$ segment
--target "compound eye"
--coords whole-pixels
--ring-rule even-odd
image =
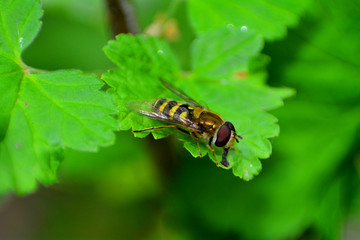
[[[234,132],[236,132],[234,127],[232,123],[230,122],[225,122],[225,126],[226,125]]]
[[[225,146],[228,142],[231,136],[231,130],[226,124],[222,125],[218,131],[217,136],[215,143],[216,146],[220,147]]]

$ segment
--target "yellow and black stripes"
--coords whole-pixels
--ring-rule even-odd
[[[163,114],[169,118],[169,120],[175,120],[184,123],[189,122],[188,120],[193,117],[193,114],[195,109],[187,104],[178,102],[173,100],[169,100],[162,98],[161,99],[157,99],[153,104],[153,109],[159,113]]]
[[[160,110],[162,105],[167,102],[167,100],[163,98],[159,99],[156,99],[154,103],[153,104],[153,108],[158,111]],[[162,112],[162,111],[163,110],[159,111]]]
[[[167,116],[171,117],[170,114],[170,110],[171,110],[176,106],[179,104],[175,101],[171,100],[172,101],[167,101],[165,106],[163,110],[163,114],[165,114]]]
[[[179,106],[174,113],[173,118],[174,119],[178,121],[185,122],[190,118],[188,117],[192,117],[192,115],[193,109],[188,106],[187,104],[181,103],[180,102]]]

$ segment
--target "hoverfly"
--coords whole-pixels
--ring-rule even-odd
[[[219,114],[205,108],[198,103],[183,92],[177,89],[167,81],[160,79],[163,85],[175,94],[186,101],[184,102],[180,102],[169,99],[161,98],[148,101],[137,101],[129,102],[128,107],[134,111],[149,118],[165,122],[172,125],[168,125],[148,128],[140,130],[133,130],[132,133],[167,128],[174,128],[191,136],[196,141],[200,156],[203,157],[200,148],[199,143],[197,139],[208,141],[208,145],[211,150],[216,161],[217,166],[219,166],[212,144],[223,149],[222,159],[221,164],[226,167],[230,166],[227,160],[228,151],[236,139],[237,144],[242,137],[236,133],[235,129],[232,123],[224,120]]]

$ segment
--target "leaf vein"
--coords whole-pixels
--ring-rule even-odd
[[[99,137],[99,139],[103,139],[103,136],[96,131],[90,128],[81,118],[69,111],[60,104],[50,97],[48,93],[43,89],[42,89],[36,81],[37,80],[33,79],[29,74],[28,78],[33,82],[35,86],[43,96],[56,106],[63,112],[76,120],[81,123],[83,127],[91,132],[95,135]]]
[[[18,69],[18,70],[7,72],[0,73],[0,76],[10,75],[11,74],[19,72],[23,72],[23,70],[22,69]]]
[[[36,78],[36,81],[38,81],[46,84],[51,86],[68,87],[83,87],[90,86],[88,87],[93,86],[99,86],[103,84],[95,83],[91,84],[89,83],[77,84],[73,84],[69,83],[71,84],[60,83],[56,83],[44,80],[40,78]]]

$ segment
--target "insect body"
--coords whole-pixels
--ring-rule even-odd
[[[236,134],[233,124],[224,120],[220,115],[205,108],[186,95],[186,94],[175,88],[167,82],[161,80],[164,85],[171,91],[186,101],[187,102],[178,102],[173,100],[162,98],[150,101],[138,101],[129,103],[129,107],[135,111],[149,118],[169,123],[170,125],[155,127],[139,130],[135,130],[132,132],[140,132],[164,128],[175,128],[190,135],[196,142],[200,153],[200,157],[202,157],[198,140],[197,139],[208,141],[208,146],[212,151],[218,167],[219,166],[212,144],[223,149],[223,154],[221,164],[226,167],[230,165],[227,159],[228,151],[233,144],[235,139],[238,143],[238,138],[242,139],[242,137]]]

